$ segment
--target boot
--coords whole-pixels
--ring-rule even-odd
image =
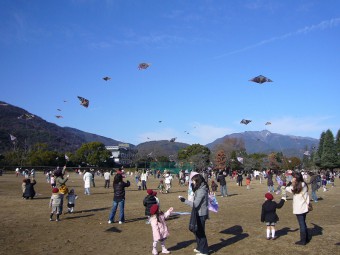
[[[295,243],[295,244],[300,245],[306,245],[307,241],[306,243],[307,237],[307,236],[305,232],[300,232],[300,241],[296,242]]]
[[[158,255],[158,252],[156,248],[154,247],[152,250],[152,254],[154,255]]]

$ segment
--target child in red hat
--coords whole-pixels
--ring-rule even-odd
[[[284,196],[280,201],[281,202],[277,203],[273,200],[273,195],[269,192],[265,194],[265,201],[262,206],[261,217],[261,222],[266,222],[267,230],[267,240],[271,240],[270,239],[274,240],[278,237],[275,236],[275,226],[277,222],[279,219],[278,215],[276,213],[276,209],[280,209],[284,204],[285,200]]]
[[[150,213],[150,209],[152,205],[157,204],[157,201],[153,193],[153,190],[151,189],[147,189],[147,196],[144,198],[143,203],[144,207],[145,205],[145,214],[148,218],[146,222],[146,224],[150,224],[150,218],[151,214]]]
[[[50,221],[54,220],[53,219],[53,214],[56,213],[56,221],[58,221],[60,220],[59,217],[61,213],[61,199],[62,199],[59,193],[59,189],[55,187],[55,188],[52,189],[52,195],[50,199],[49,207],[52,208],[50,216]]]
[[[170,215],[174,208],[170,207],[164,214],[163,212],[159,210],[159,205],[155,204],[151,206],[150,211],[150,216],[151,214],[150,220],[153,236],[153,246],[152,253],[153,255],[157,255],[158,253],[157,248],[157,244],[160,240],[162,249],[162,253],[167,254],[171,252],[165,248],[165,241],[168,236],[169,236],[169,232],[165,221]]]

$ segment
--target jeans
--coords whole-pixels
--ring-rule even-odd
[[[225,185],[221,185],[220,188],[221,192],[221,196],[223,197],[228,195],[227,192],[227,186]]]
[[[84,194],[86,195],[90,195],[90,188],[85,188],[85,190]]]
[[[124,209],[125,201],[124,199],[118,202],[116,201],[113,201],[113,206],[111,212],[109,216],[109,219],[112,223],[114,220],[118,205],[119,205],[120,214],[119,215],[119,221],[124,222],[125,220],[124,213]]]
[[[268,186],[268,192],[271,192],[269,193],[274,192],[274,186]]]
[[[105,180],[104,188],[109,188],[110,184],[110,180]]]
[[[142,188],[143,190],[147,190],[146,181],[144,180],[142,180]]]
[[[308,231],[306,223],[306,213],[302,214],[297,214],[296,216],[299,224],[300,230],[300,241],[304,243],[306,243],[309,239],[308,235]]]
[[[205,232],[205,224],[207,217],[208,216],[200,216],[197,218],[198,222],[198,229],[196,233],[195,234],[197,245],[197,249],[200,253],[204,254],[208,254],[208,244]]]
[[[312,190],[311,195],[313,200],[316,202],[318,201],[318,198],[316,194],[316,193],[317,192]]]

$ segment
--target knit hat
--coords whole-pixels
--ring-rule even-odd
[[[155,191],[153,191],[152,195],[155,196],[157,196],[157,192]]]
[[[152,215],[156,214],[159,208],[160,207],[156,204],[155,204],[151,206],[150,210],[150,214]]]
[[[265,199],[266,198],[269,200],[273,200],[273,195],[270,193],[266,193],[265,195]]]
[[[147,193],[148,195],[152,195],[153,194],[153,190],[151,189],[147,189]]]
[[[59,193],[59,189],[55,187],[55,188],[52,189],[52,193]]]

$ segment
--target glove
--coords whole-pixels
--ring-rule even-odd
[[[179,196],[179,198],[181,202],[185,202],[185,198],[181,196]]]

